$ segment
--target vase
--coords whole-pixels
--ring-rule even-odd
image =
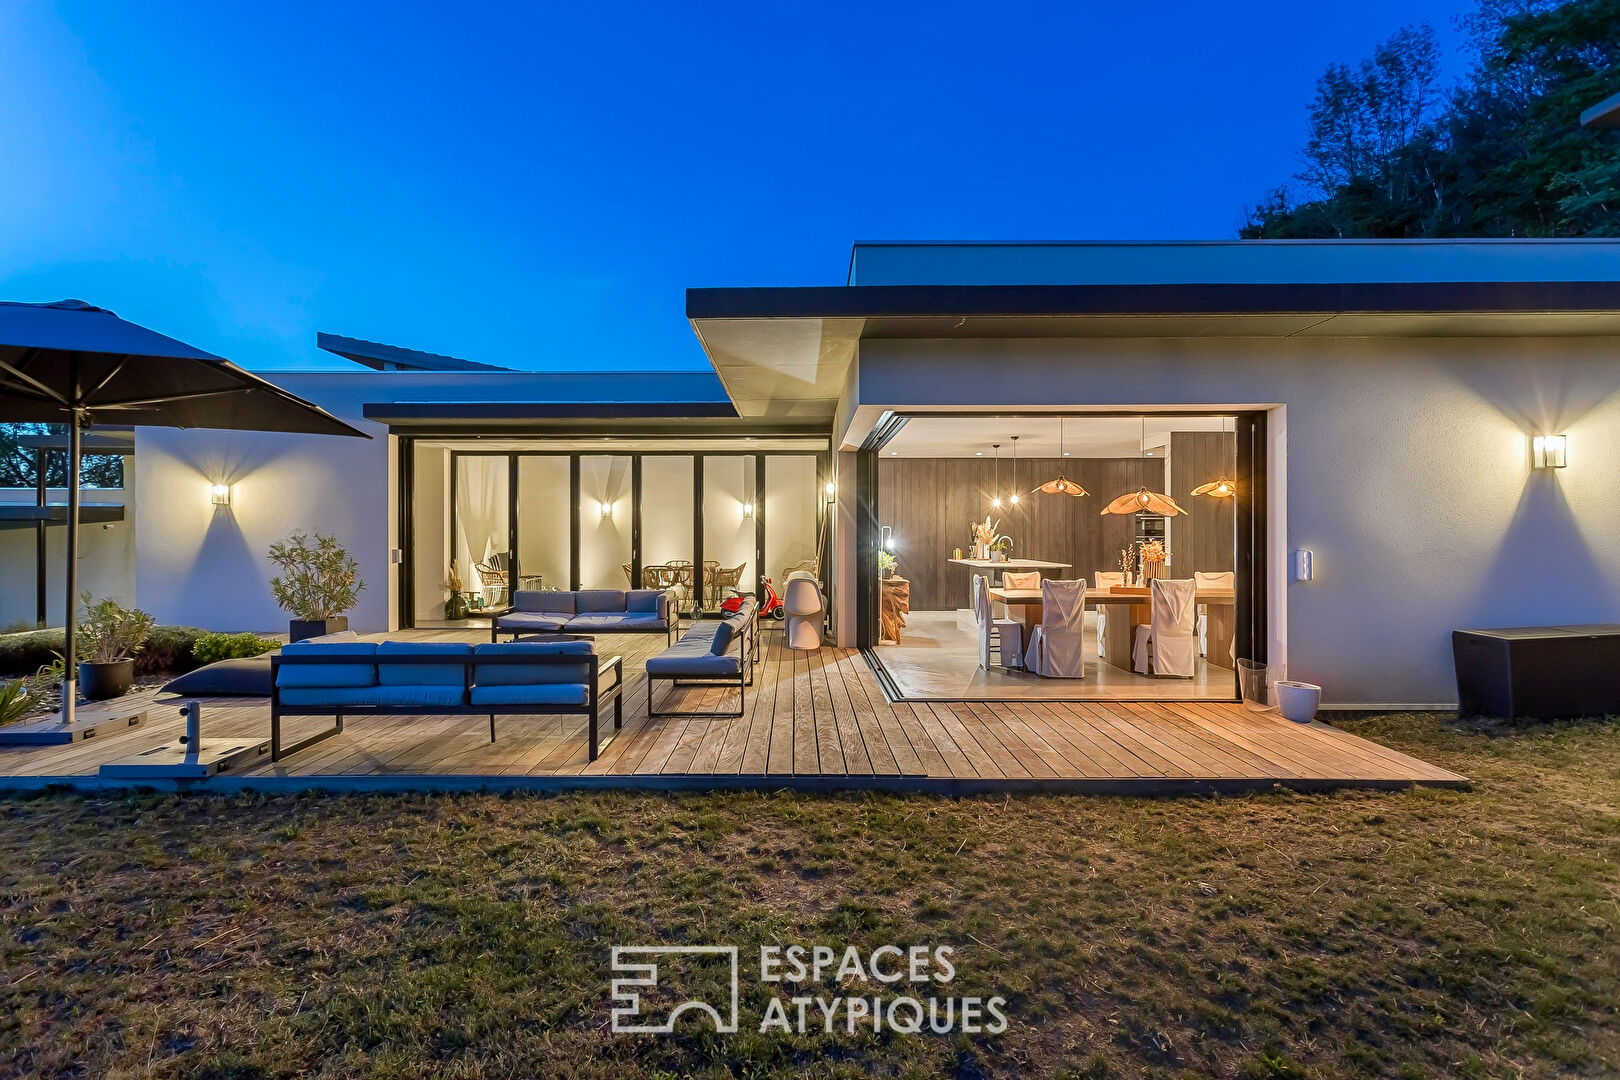
[[[445,601],[445,618],[450,621],[457,621],[466,619],[468,615],[467,599],[459,592],[455,592]]]
[[[1319,707],[1321,690],[1320,686],[1301,681],[1283,680],[1275,683],[1275,691],[1279,710],[1286,719],[1298,723],[1307,723],[1314,719]]]

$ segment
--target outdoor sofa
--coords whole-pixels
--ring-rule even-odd
[[[736,614],[717,621],[704,620],[694,623],[678,641],[646,662],[649,717],[702,716],[742,716],[745,710],[746,687],[753,684],[752,671],[758,652],[757,601],[749,596]],[[669,681],[674,686],[712,686],[738,689],[739,699],[735,712],[681,711],[658,711],[653,708],[654,681]]]
[[[557,633],[582,634],[615,633],[664,633],[672,640],[679,622],[673,597],[667,590],[655,589],[616,590],[612,589],[587,589],[578,591],[538,590],[519,590],[513,596],[512,610],[495,618],[491,628],[491,641],[498,640],[500,634],[514,635]]]
[[[482,644],[407,642],[303,642],[287,645],[272,660],[271,725],[273,761],[341,732],[345,715],[489,715],[491,742],[495,741],[496,715],[588,715],[588,759],[594,761],[608,740],[599,741],[599,718],[606,705],[612,704],[615,733],[622,727],[622,657],[600,658],[591,641],[515,642]],[[282,716],[335,716],[335,726],[289,746],[281,741]]]

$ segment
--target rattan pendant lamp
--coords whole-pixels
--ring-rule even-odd
[[[1051,494],[1064,494],[1076,497],[1087,496],[1088,492],[1080,485],[1068,479],[1060,469],[1059,475],[1036,488],[1030,493],[1041,492]],[[1063,418],[1060,416],[1060,456],[1067,456],[1064,452],[1064,435]]]
[[[1167,494],[1150,490],[1144,485],[1136,491],[1123,494],[1114,499],[1101,511],[1101,515],[1118,514],[1155,513],[1169,518],[1187,513]],[[1147,455],[1145,441],[1145,429],[1146,421],[1144,415],[1142,423],[1141,451],[1144,462]]]
[[[1234,496],[1237,490],[1236,482],[1228,479],[1225,475],[1223,469],[1217,480],[1199,486],[1193,489],[1191,494],[1195,496],[1207,495],[1216,498],[1226,498]],[[1221,432],[1225,434],[1225,422],[1223,417]]]

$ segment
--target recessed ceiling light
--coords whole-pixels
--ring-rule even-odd
[[[1152,451],[1147,451],[1145,455],[1149,457],[1154,456],[1154,455]]]
[[[1064,451],[1062,456],[1070,456],[1070,452]]]
[[[891,456],[898,456],[898,451],[891,451]]]
[[[982,456],[982,452],[977,452],[976,451],[975,456]]]

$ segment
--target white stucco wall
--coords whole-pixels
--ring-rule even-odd
[[[1456,701],[1449,634],[1455,628],[1620,621],[1620,401],[1620,340],[1599,338],[1208,339],[872,340],[862,342],[856,423],[843,436],[847,450],[880,410],[1193,406],[1273,408],[1272,480],[1280,485],[1278,534],[1288,552],[1307,547],[1315,554],[1315,580],[1272,589],[1273,628],[1285,627],[1289,674],[1322,684],[1327,703],[1447,705]],[[1568,434],[1570,464],[1564,470],[1532,472],[1525,440],[1536,433]]]
[[[388,630],[396,591],[396,568],[389,561],[394,519],[391,442],[384,427],[359,419],[363,402],[377,399],[379,383],[374,373],[277,374],[275,382],[373,435],[370,439],[211,430],[139,428],[136,435],[138,469],[135,493],[140,525],[137,546],[138,603],[161,621],[222,630],[284,631],[289,617],[272,599],[268,583],[276,571],[265,556],[268,545],[298,530],[334,534],[358,561],[366,587],[350,617],[351,628],[364,632]],[[231,484],[231,505],[215,508],[207,498],[210,483]]]
[[[127,489],[82,489],[81,498],[85,503],[126,505],[124,521],[84,524],[80,530],[78,583],[79,592],[89,591],[95,599],[110,597],[126,604],[136,603],[136,533],[134,515],[127,503]],[[36,530],[32,527],[0,529],[0,627],[34,627],[37,613],[36,579]],[[47,621],[49,626],[61,626],[65,615],[65,560],[66,528],[60,524],[47,528]],[[32,505],[37,501],[36,489],[0,488],[0,503]],[[58,488],[47,492],[48,503],[66,504],[66,490]],[[134,474],[134,458],[125,459],[126,479]]]

